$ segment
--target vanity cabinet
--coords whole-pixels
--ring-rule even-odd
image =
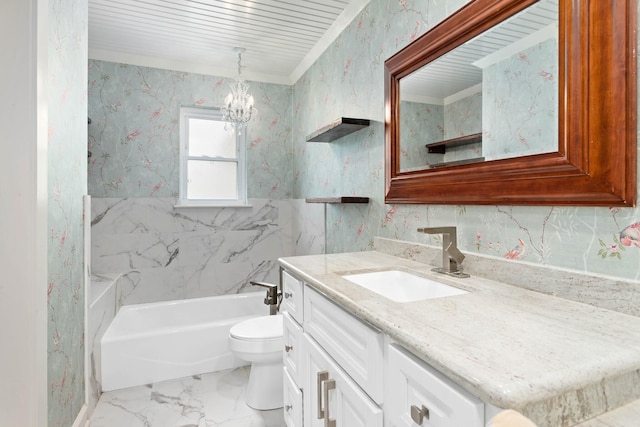
[[[485,421],[485,405],[481,400],[468,393],[378,330],[349,313],[302,281],[283,269],[282,274],[282,290],[285,297],[282,307],[283,315],[284,404],[286,427],[414,427],[418,426],[441,427],[482,427]]]

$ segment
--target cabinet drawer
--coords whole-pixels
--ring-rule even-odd
[[[283,355],[283,359],[284,365],[293,379],[297,384],[301,384],[300,366],[302,351],[302,327],[292,318],[288,312],[284,312],[283,315],[283,340],[284,344]]]
[[[413,427],[417,426],[440,427],[482,427],[484,423],[484,405],[482,401],[464,390],[406,350],[392,343],[388,349],[386,400],[385,411],[389,427]],[[412,405],[415,411],[428,412],[428,417],[424,415],[422,423],[412,420]],[[415,417],[420,418],[417,413]]]
[[[283,383],[284,396],[283,400],[284,408],[284,419],[286,427],[303,427],[302,410],[303,408],[302,393],[290,375],[287,368],[284,367]]]
[[[282,270],[282,292],[283,298],[282,302],[283,310],[288,312],[298,323],[302,324],[303,320],[303,282],[299,280],[286,271]]]
[[[305,289],[304,308],[305,314],[304,331],[312,336],[338,363],[373,400],[379,404],[383,402],[383,334],[367,325],[344,310],[308,286]]]

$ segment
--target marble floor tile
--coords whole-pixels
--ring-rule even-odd
[[[258,411],[248,407],[244,401],[244,396],[250,367],[242,367],[235,369],[227,370],[108,392],[102,395],[89,423],[89,427],[278,427],[284,427],[283,413],[282,409],[267,411]]]

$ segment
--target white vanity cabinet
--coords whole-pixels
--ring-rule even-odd
[[[284,299],[282,304],[284,344],[284,390],[285,420],[287,427],[482,427],[485,421],[485,403],[464,390],[383,334],[346,311],[311,287],[283,269],[282,282]]]

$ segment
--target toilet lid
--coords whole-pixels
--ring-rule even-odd
[[[269,316],[263,316],[250,319],[241,322],[233,326],[230,330],[230,335],[236,339],[247,340],[262,340],[277,339],[283,337],[283,330],[282,315],[271,315]]]

